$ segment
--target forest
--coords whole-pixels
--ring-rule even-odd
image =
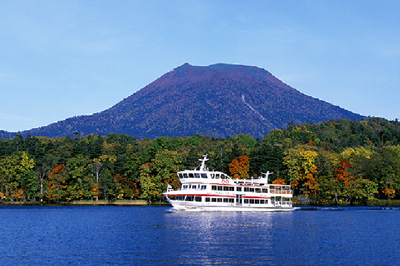
[[[66,204],[73,201],[86,200],[94,201],[101,200],[111,201],[144,199],[151,203],[164,201],[163,194],[168,183],[177,189],[180,185],[176,172],[185,169],[192,169],[198,165],[198,159],[207,153],[210,159],[208,165],[210,169],[225,172],[233,177],[246,178],[257,177],[267,171],[274,172],[270,177],[276,183],[290,184],[294,192],[294,201],[298,204],[331,205],[369,205],[384,202],[395,202],[400,199],[400,122],[379,118],[370,118],[359,121],[353,120],[333,120],[320,123],[290,124],[284,129],[273,130],[261,139],[254,139],[251,135],[242,134],[226,138],[213,138],[208,136],[196,135],[185,137],[161,137],[153,139],[137,139],[132,136],[119,134],[79,136],[51,138],[29,136],[25,138],[19,135],[12,139],[0,139],[0,202],[22,202],[44,204],[51,203]]]

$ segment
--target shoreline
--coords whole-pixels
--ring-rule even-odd
[[[0,201],[0,207],[9,206],[152,206],[156,207],[165,206],[172,206],[166,202],[149,203],[148,201],[144,200],[133,200],[109,201],[101,200],[97,201],[83,200],[82,201],[60,202],[56,203],[40,202],[18,201],[19,202]],[[324,205],[302,204],[293,204],[293,207],[308,207],[312,208],[325,207],[400,207],[400,201],[392,200],[381,200],[379,201],[368,202],[370,204],[362,205],[349,205],[345,204],[341,205]]]
[[[53,203],[43,202],[16,201],[12,202],[6,201],[0,202],[0,206],[169,206],[169,204],[164,202],[158,203],[150,203],[145,200],[136,200],[128,201],[130,200],[118,201],[107,201],[103,200],[95,201],[86,200],[82,200],[83,201],[60,202]]]

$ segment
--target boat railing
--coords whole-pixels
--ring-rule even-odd
[[[270,193],[273,194],[292,194],[292,190],[280,190],[270,189]]]

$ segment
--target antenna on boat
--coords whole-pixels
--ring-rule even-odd
[[[202,159],[199,159],[199,161],[201,161],[200,169],[198,170],[202,171],[206,171],[208,170],[205,163],[206,163],[206,161],[210,160],[208,159],[207,158],[207,154],[205,154]]]
[[[267,173],[263,173],[261,174],[266,176],[262,178],[265,178],[266,180],[267,185],[268,183],[268,179],[269,175],[273,174],[273,172],[271,172],[267,171]]]

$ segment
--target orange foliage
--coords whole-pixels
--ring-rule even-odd
[[[47,180],[46,183],[47,190],[45,194],[45,197],[49,200],[54,201],[58,199],[59,194],[57,192],[57,186],[55,182]]]
[[[396,190],[395,189],[391,189],[387,187],[382,191],[386,196],[388,196],[390,198],[394,198]]]
[[[51,172],[49,176],[50,178],[53,177],[58,174],[64,170],[64,165],[62,164],[60,164],[54,168]]]
[[[61,190],[67,188],[66,181],[64,177],[65,171],[64,165],[60,164],[53,169],[49,175],[49,177],[47,181],[46,182],[47,192],[46,190],[45,197],[49,200],[54,201],[58,200],[63,194],[66,194]]]
[[[249,177],[249,173],[248,175],[249,169],[249,160],[248,156],[244,155],[242,156],[241,156],[237,159],[233,159],[231,163],[229,165],[229,169],[230,173],[233,178],[239,178],[248,179]]]
[[[97,183],[95,184],[94,185],[92,189],[93,195],[96,199],[98,197],[99,193],[99,184]]]
[[[282,178],[280,178],[275,180],[274,179],[273,184],[277,184],[286,185],[285,180]]]
[[[343,182],[346,187],[349,185],[349,181],[356,179],[347,171],[348,168],[352,166],[352,165],[349,161],[345,160],[343,160],[339,162],[340,166],[339,168],[335,168],[334,170],[336,174],[336,180],[341,181]]]
[[[24,194],[22,189],[18,189],[14,191],[13,192],[12,197],[17,200],[23,199],[23,194]]]
[[[135,196],[139,195],[139,191],[136,187],[136,183],[132,181],[128,180],[128,178],[120,175],[121,174],[116,174],[115,179],[116,177],[117,183],[122,184],[120,185],[124,188],[122,190],[123,194],[126,194],[128,190],[131,190],[132,197]]]

